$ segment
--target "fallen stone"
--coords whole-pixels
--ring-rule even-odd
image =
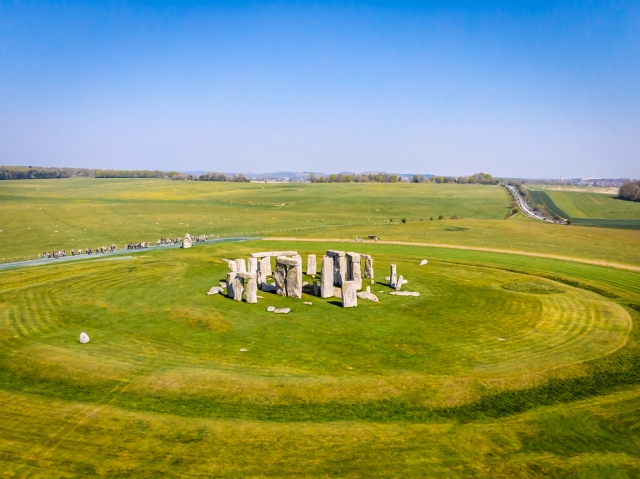
[[[358,298],[371,301],[378,302],[378,297],[374,294],[367,291],[362,291],[364,292],[358,292],[357,295]]]
[[[242,348],[238,351],[243,352],[247,352],[247,349],[246,348]]]
[[[220,281],[219,283],[220,287],[222,287],[224,290],[226,287],[226,282],[224,281]]]
[[[259,295],[256,295],[256,298],[260,299],[264,299],[264,297]]]
[[[207,294],[208,295],[213,295],[221,293],[224,289],[224,288],[219,286],[215,286],[211,288]]]
[[[416,296],[414,297],[420,296],[420,293],[416,292],[400,291],[393,291],[388,294],[399,296]]]
[[[386,282],[387,281],[390,281],[390,276],[388,276],[384,278]]]
[[[273,306],[269,306],[267,309],[268,312],[273,312],[276,308]]]
[[[341,287],[334,286],[333,289],[333,297],[340,298],[342,298],[342,292]]]
[[[90,340],[89,336],[84,332],[81,332],[80,336],[79,337],[79,342],[83,344],[85,344],[89,342]]]
[[[422,260],[420,263],[420,265],[424,265],[428,264],[428,260]]]
[[[273,312],[276,314],[287,314],[290,312],[290,308],[278,308],[280,309],[275,309]]]
[[[312,302],[303,302],[304,305],[312,305]]]
[[[274,284],[270,284],[266,283],[262,285],[262,291],[265,292],[276,292],[277,290],[277,286]]]

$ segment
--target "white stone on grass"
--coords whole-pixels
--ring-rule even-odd
[[[213,295],[221,293],[224,289],[224,288],[219,286],[215,286],[211,288],[207,294],[208,295]]]
[[[79,337],[79,342],[83,344],[85,344],[89,342],[90,340],[89,336],[84,332],[81,332],[80,336]]]
[[[414,297],[420,296],[420,293],[416,292],[398,291],[393,291],[389,293],[389,294],[397,296],[416,296]]]
[[[378,299],[376,295],[370,292],[367,291],[357,292],[357,297],[360,299],[378,302]]]
[[[290,312],[290,308],[278,308],[280,309],[275,309],[273,312],[276,314],[287,314]]]
[[[246,348],[242,348],[238,351],[242,352],[246,352],[248,350]]]
[[[395,287],[396,292],[397,291],[400,291],[401,288],[404,283],[403,277],[404,276],[400,275],[397,280]]]
[[[422,260],[420,263],[420,265],[424,265],[428,264],[428,260]]]
[[[273,306],[269,306],[267,309],[268,312],[273,312],[276,308]]]
[[[312,302],[303,302],[304,305],[312,305]]]
[[[357,307],[357,298],[356,281],[348,281],[344,280],[342,284],[341,296],[342,298],[342,305],[344,308],[353,307]]]

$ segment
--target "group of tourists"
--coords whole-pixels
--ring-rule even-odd
[[[84,254],[88,255],[101,253],[112,252],[116,250],[117,246],[114,244],[109,247],[102,246],[100,247],[96,247],[94,252],[91,248],[87,248],[84,250]],[[67,256],[67,250],[57,250],[50,252],[42,252],[42,259],[48,259],[53,258],[55,259]],[[70,255],[74,256],[83,254],[82,248],[77,248],[79,250],[71,249]]]
[[[77,251],[71,248],[70,255],[75,256],[83,254],[90,255],[117,251],[117,245],[113,244],[107,248],[106,246],[96,247],[94,251],[90,248],[81,249],[80,247]],[[42,252],[41,257],[43,259],[67,257],[67,250],[56,250],[49,252]],[[161,246],[173,244],[178,244],[182,243],[182,238],[173,238],[161,238],[157,241],[157,245]],[[149,248],[149,242],[142,242],[138,243],[130,243],[125,245],[124,249],[127,250],[142,249]],[[188,235],[190,238],[198,242],[205,241],[210,237],[206,235],[201,235],[196,237]]]

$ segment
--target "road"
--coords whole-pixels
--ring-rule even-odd
[[[528,216],[544,221],[557,222],[549,219],[533,210],[527,203],[522,196],[518,189],[510,185],[505,185],[508,190],[512,192],[518,203],[518,205],[521,211]]]

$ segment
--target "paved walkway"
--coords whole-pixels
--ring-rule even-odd
[[[73,256],[69,255],[64,257],[31,260],[10,262],[0,264],[0,271],[3,270],[21,267],[58,264],[66,262],[84,260],[117,259],[119,255],[128,255],[163,249],[169,249],[180,248],[181,243],[161,246],[155,245],[151,245],[147,248],[139,249],[120,249],[112,252],[100,253],[94,253],[90,255],[84,254]],[[225,238],[211,239],[199,242],[193,241],[193,247],[203,244],[210,244],[254,240],[258,240],[262,238],[246,237],[233,237],[229,238]]]

